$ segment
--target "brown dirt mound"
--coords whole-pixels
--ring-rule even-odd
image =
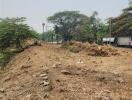
[[[125,51],[123,55],[119,56],[101,57],[89,56],[84,53],[73,53],[63,49],[59,45],[53,44],[42,44],[42,46],[33,46],[24,50],[24,51],[15,55],[9,63],[4,71],[0,72],[0,100],[132,100],[132,66],[131,68],[132,63],[131,58],[132,60],[132,49],[118,48],[119,51]],[[83,45],[78,42],[77,44],[82,48],[86,49],[85,45],[91,45],[87,43]]]
[[[119,55],[120,54],[117,49],[109,45],[100,45],[87,43],[83,43],[74,41],[70,42],[69,42],[62,45],[62,48],[65,48],[71,51],[71,52],[78,53],[82,51],[88,52],[87,53],[88,55],[95,56],[101,56],[105,57],[106,56]]]

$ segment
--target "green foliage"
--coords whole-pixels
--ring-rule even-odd
[[[29,38],[37,38],[37,33],[30,27],[26,24],[23,22],[27,19],[23,17],[20,18],[10,18],[0,19],[0,48],[3,49],[4,49],[12,45],[13,44],[15,44],[17,49],[22,49],[22,47],[21,43],[25,40]]]
[[[105,24],[100,22],[99,25],[98,31],[97,34],[97,40],[99,41],[108,34],[108,25]]]
[[[82,20],[87,18],[88,17],[84,15],[79,13],[78,11],[63,11],[65,12],[60,12],[55,14],[52,16],[48,18],[48,21],[52,23],[56,26],[57,26],[58,30],[57,30],[60,35],[61,33],[62,38],[63,36],[63,41],[70,41],[72,38],[73,33],[74,33],[76,28],[80,25],[82,24]]]
[[[91,17],[87,17],[86,15],[81,14],[77,11],[63,11],[65,12],[60,12],[55,14],[52,16],[48,18],[48,21],[54,24],[55,25],[54,30],[55,30],[55,34],[60,34],[62,36],[63,40],[63,41],[67,41],[74,40],[85,42],[97,42],[97,40],[101,40],[101,39],[107,32],[107,25],[103,24],[100,20],[101,19],[97,18],[98,13],[96,12],[95,11]]]
[[[62,40],[61,36],[59,34],[55,34],[55,32],[51,30],[48,31],[41,34],[40,35],[40,39],[46,42],[53,42],[57,41],[57,37],[59,42],[61,40]]]
[[[117,17],[112,19],[113,30],[113,34],[111,35],[116,36],[120,36],[121,35],[126,36],[130,35],[128,36],[132,36],[132,12],[131,14],[132,10],[132,6],[130,5],[128,8],[124,9],[123,10],[122,14],[121,15]]]
[[[93,36],[92,32],[90,28],[90,22],[89,18],[84,20],[83,19],[83,23],[77,27],[74,33],[73,34],[73,39],[77,41],[87,42],[88,41],[89,42],[93,42]]]
[[[4,68],[4,67],[8,62],[13,54],[14,53],[8,52],[0,52],[0,69]]]
[[[85,42],[89,41],[87,42],[96,42],[101,40],[108,32],[108,25],[105,24],[101,22],[101,20],[95,16],[97,13],[98,12],[94,12],[92,16],[87,19],[83,20],[85,22],[82,24],[78,27],[77,26],[76,33],[74,35],[75,40]]]

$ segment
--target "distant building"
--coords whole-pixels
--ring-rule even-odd
[[[112,36],[116,37],[117,41],[116,40],[117,45],[124,46],[132,46],[132,33],[127,33],[129,32],[125,33],[126,32],[122,33],[119,33]]]
[[[112,34],[111,36],[109,35],[103,38],[103,43],[111,44],[115,44],[119,46],[132,46],[132,33],[120,33],[118,34]]]

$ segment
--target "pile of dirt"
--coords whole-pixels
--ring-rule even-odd
[[[99,57],[93,56],[89,56],[84,53],[73,53],[63,49],[59,45],[53,44],[42,44],[42,46],[32,46],[24,50],[23,52],[19,53],[13,57],[6,67],[7,69],[3,70],[0,74],[0,100],[132,100],[132,66],[131,68],[132,63],[131,61],[132,55],[132,49],[126,49],[118,48],[117,47],[118,51],[124,50],[127,52],[123,56]],[[96,48],[97,47],[92,45],[88,43],[85,44],[77,42],[69,44],[76,46],[79,50],[84,51],[89,51],[90,46],[94,46],[90,48]]]
[[[98,45],[94,43],[94,44],[87,43],[83,43],[74,41],[70,42],[69,42],[62,45],[62,48],[65,48],[71,51],[71,52],[78,53],[82,51],[88,52],[87,53],[88,55],[95,56],[101,56],[105,57],[106,56],[119,55],[120,54],[117,49],[109,45]]]

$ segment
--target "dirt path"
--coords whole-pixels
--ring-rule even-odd
[[[58,46],[52,45],[43,44],[43,46],[32,47],[19,54],[14,57],[7,67],[8,68],[4,73],[0,74],[0,100],[132,100],[132,49],[123,49],[119,48],[119,51],[123,53],[118,56],[104,57],[95,57],[89,56],[84,53],[72,53],[68,51],[64,50]]]

